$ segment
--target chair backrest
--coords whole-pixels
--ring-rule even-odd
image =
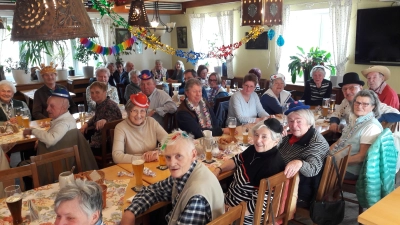
[[[215,100],[214,109],[215,114],[217,112],[219,105],[221,102],[229,101],[231,97],[232,96],[227,96],[225,97],[216,98]]]
[[[260,224],[262,221],[262,224],[272,224],[272,220],[269,212],[271,205],[271,200],[273,197],[273,201],[272,207],[275,221],[283,220],[283,224],[287,224],[289,220],[291,213],[291,209],[292,201],[294,201],[294,192],[298,182],[299,178],[298,172],[295,176],[288,179],[283,171],[277,174],[268,178],[261,179],[257,198],[256,207],[254,213],[253,224]],[[268,195],[266,200],[267,202],[265,211],[264,218],[262,218],[263,212],[263,207],[266,195]],[[268,185],[269,180],[271,190],[269,190]],[[268,190],[268,194],[264,193]],[[285,187],[287,184],[287,189]]]
[[[388,128],[392,131],[393,134],[400,126],[400,122],[390,122],[382,121],[381,124],[383,128],[383,129]]]
[[[266,89],[260,89],[255,91],[257,94],[260,99],[261,97],[264,93],[265,93]]]
[[[120,102],[120,104],[125,104],[126,102],[125,98],[124,95],[125,97],[125,92],[126,86],[127,85],[123,84],[119,83],[121,84],[116,84],[117,91]]]
[[[224,128],[226,127],[226,120],[228,115],[229,105],[229,101],[225,101],[220,103],[216,113],[215,112],[218,124],[219,127]]]
[[[235,224],[243,224],[244,222],[245,212],[247,207],[245,202],[241,202],[240,204],[234,207],[230,208],[229,209],[229,210],[222,215],[213,220],[206,225],[219,225],[221,224],[226,225],[230,225],[234,222],[238,220],[240,222]]]
[[[0,171],[0,182],[2,182],[4,188],[11,185],[15,185],[16,183],[15,182],[17,178],[19,178],[19,182],[21,189],[21,191],[26,191],[25,186],[23,181],[23,177],[30,176],[32,176],[33,183],[33,187],[36,188],[40,186],[39,183],[38,174],[36,166],[32,164],[27,165]]]
[[[113,164],[112,159],[112,140],[114,139],[114,135],[110,136],[110,129],[115,129],[116,125],[124,120],[125,119],[119,119],[121,120],[117,120],[106,123],[102,129],[101,130],[102,140],[101,151],[101,155],[99,156],[95,156],[95,158],[98,163],[100,168],[104,168]]]
[[[269,80],[265,79],[266,78],[261,78],[259,82],[260,89],[268,89],[269,87]]]
[[[57,180],[60,173],[71,169],[74,163],[77,169],[76,172],[82,172],[82,168],[80,156],[79,151],[77,145],[73,145],[75,146],[71,147],[51,152],[35,156],[31,156],[31,161],[38,170],[41,176],[46,176],[48,181],[53,181]],[[71,160],[73,158],[76,160]]]
[[[325,200],[332,200],[338,197],[339,181],[342,185],[347,167],[349,155],[351,149],[351,145],[348,145],[332,155],[328,155],[326,159],[316,197],[316,201]],[[337,176],[333,162],[333,157],[334,157],[340,173],[340,177]]]
[[[163,118],[163,127],[164,129],[167,133],[171,133],[174,129],[178,128],[176,120],[176,112],[174,113],[166,113]]]

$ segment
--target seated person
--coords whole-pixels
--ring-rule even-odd
[[[229,96],[229,95],[226,91],[221,85],[222,79],[221,81],[221,76],[217,73],[213,72],[215,73],[211,73],[208,79],[210,89],[208,90],[207,91],[207,100],[211,107],[214,107],[215,101],[215,99],[223,97]]]
[[[122,83],[121,82],[121,75],[124,71],[124,68],[122,62],[117,61],[115,64],[116,65],[116,69],[113,75],[114,76],[114,80],[119,82],[116,82],[116,84]]]
[[[110,73],[110,76],[108,82],[111,86],[115,86],[120,82],[119,80],[119,76],[114,76],[115,72],[117,71],[115,66],[114,63],[110,62],[111,63],[107,63],[106,68],[109,69]]]
[[[49,66],[41,65],[40,75],[42,76],[44,85],[38,89],[36,91],[34,95],[33,105],[32,110],[32,117],[37,120],[41,119],[50,118],[47,111],[48,107],[47,102],[48,98],[51,96],[53,91],[57,89],[61,89],[68,90],[63,86],[56,83],[56,75],[57,77],[56,69],[57,65],[53,66],[52,61]],[[69,92],[67,90],[66,94],[68,96],[69,106],[69,112],[72,114],[78,112],[77,106],[76,105],[70,96]]]
[[[101,155],[101,142],[102,144],[101,135],[101,130],[107,122],[113,122],[111,121],[122,119],[121,109],[120,111],[118,104],[111,100],[107,95],[107,84],[97,81],[96,81],[90,85],[91,99],[96,102],[95,115],[86,123],[80,128],[81,133],[86,133],[88,127],[94,126],[96,132],[91,136],[91,140],[90,145],[95,155]]]
[[[113,101],[117,104],[119,104],[119,100],[118,93],[116,87],[112,86],[108,83],[110,72],[107,68],[101,67],[97,69],[96,68],[95,74],[98,82],[101,82],[107,85],[107,96]],[[91,112],[96,110],[96,102],[91,98],[90,89],[90,85],[86,90],[86,96],[88,108],[88,112]]]
[[[140,77],[139,79],[140,72],[134,70],[130,72],[129,71],[130,82],[131,83],[127,85],[125,90],[124,97],[127,103],[128,100],[129,102],[129,96],[133,95],[131,94],[137,94],[135,93],[141,92],[140,85]]]
[[[291,96],[291,93],[285,90],[284,91],[285,83],[285,76],[279,73],[277,74],[271,75],[270,79],[269,88],[262,96],[260,100],[263,107],[267,113],[273,115],[277,114],[281,114],[283,113],[283,109],[286,108],[286,104],[294,101]]]
[[[216,218],[224,213],[224,199],[222,189],[217,179],[206,166],[196,160],[197,152],[194,145],[193,140],[186,132],[177,131],[167,136],[163,141],[161,149],[164,153],[171,176],[166,179],[143,188],[143,190],[135,195],[130,206],[125,210],[120,225],[128,225],[135,224],[135,218],[146,211],[157,202],[166,201],[172,202],[172,210],[167,214],[166,219],[168,224],[189,224],[204,225]]]
[[[359,91],[363,90],[364,81],[360,80],[358,74],[354,72],[348,72],[343,77],[343,82],[338,84],[342,89],[343,94],[345,98],[340,104],[336,106],[336,110],[332,114],[330,120],[330,124],[329,129],[334,132],[338,132],[339,128],[338,124],[339,124],[341,120],[345,120],[347,125],[349,122],[349,116],[352,110],[351,103],[353,101],[354,97]],[[389,106],[384,103],[379,104],[381,114],[391,113],[395,113],[399,114],[400,112],[396,109]]]
[[[151,117],[146,116],[150,103],[146,95],[140,92],[131,96],[125,107],[127,114],[127,118],[115,127],[113,149],[112,154],[114,163],[132,163],[132,154],[143,154],[147,162],[157,160],[158,158],[158,154],[156,150],[157,142],[161,142],[161,140],[167,136],[167,133],[160,124]]]
[[[57,225],[69,224],[72,220],[74,224],[97,225],[105,225],[102,221],[102,190],[100,186],[96,183],[92,181],[84,181],[80,179],[76,179],[74,183],[69,183],[66,187],[62,188],[57,194],[54,203],[54,210],[57,216],[54,224]]]
[[[243,201],[247,203],[247,207],[245,215],[245,224],[253,225],[253,219],[258,193],[258,188],[261,179],[270,177],[284,170],[285,164],[277,148],[282,138],[281,134],[283,129],[279,121],[273,117],[256,124],[252,130],[254,145],[249,146],[244,152],[236,155],[229,160],[225,161],[221,166],[214,169],[213,173],[218,177],[219,174],[223,172],[234,170],[233,180],[229,187],[228,191],[225,196],[225,204],[230,207],[233,207],[239,204]],[[266,199],[264,205],[266,207]]]
[[[175,65],[175,69],[173,73],[169,78],[168,76],[167,82],[170,83],[183,83],[183,75],[185,70],[184,65],[182,61],[178,60]]]
[[[355,95],[354,100],[351,105],[351,112],[349,119],[349,124],[343,129],[341,138],[330,147],[331,151],[335,152],[345,147],[350,144],[351,146],[351,150],[346,173],[344,179],[357,180],[358,176],[366,154],[369,148],[383,130],[382,126],[376,118],[380,116],[380,102],[378,96],[371,90],[362,90]]]
[[[305,105],[309,105],[313,106],[322,105],[322,102],[323,98],[330,98],[330,96],[332,92],[332,84],[330,80],[324,79],[326,73],[325,72],[325,67],[321,65],[316,65],[318,66],[313,67],[310,73],[312,79],[306,82],[304,92],[302,99],[303,100],[305,100]]]
[[[15,112],[14,112],[16,108],[22,108],[26,109],[29,113],[29,118],[31,118],[29,109],[26,103],[25,102],[14,99],[13,98],[16,91],[15,85],[9,81],[5,80],[1,80],[3,81],[0,81],[0,108],[1,106],[0,115],[0,122],[3,122],[8,121],[14,124],[17,123]]]
[[[314,115],[309,106],[308,106],[296,101],[290,104],[289,108],[285,113],[288,117],[288,123],[291,133],[283,138],[279,150],[285,162],[286,166],[284,171],[285,175],[289,178],[299,172],[300,177],[297,206],[300,207],[308,208],[318,188],[324,162],[329,150],[329,145],[321,134],[314,128],[315,122]]]
[[[202,83],[202,84],[204,83],[205,85],[207,78],[207,76],[209,71],[207,67],[208,66],[203,65],[199,65],[197,69],[197,73],[198,77]]]
[[[248,73],[252,73],[256,75],[258,79],[258,82],[256,86],[256,90],[260,89],[259,83],[261,79],[261,70],[258,68],[254,68],[250,69]]]
[[[157,82],[160,81],[164,81],[163,80],[164,77],[166,81],[167,80],[168,72],[168,70],[162,66],[163,64],[161,60],[156,60],[155,63],[155,67],[151,70],[151,74],[152,74]],[[165,83],[163,82],[162,85],[164,91],[168,94],[169,94],[169,87],[168,83]]]
[[[54,145],[63,138],[66,133],[70,130],[77,128],[75,119],[68,110],[69,106],[69,98],[68,91],[64,89],[57,89],[52,92],[50,97],[47,100],[47,112],[49,116],[52,120],[50,123],[50,128],[47,130],[38,129],[34,128],[24,130],[23,133],[24,136],[33,134],[37,137],[39,141],[44,143],[46,146],[48,148]]]
[[[134,71],[134,64],[131,62],[127,61],[124,66],[124,70],[120,75],[120,83],[126,85],[130,84],[129,83],[129,71],[130,73],[133,69]]]
[[[181,103],[177,111],[176,117],[178,126],[180,129],[189,133],[193,134],[196,139],[204,136],[202,130],[211,130],[214,137],[215,136],[220,136],[224,133],[229,134],[229,128],[222,128],[217,125],[218,123],[213,111],[204,100],[201,95],[202,85],[199,79],[192,78],[186,81],[185,90],[186,99]]]
[[[235,117],[237,120],[237,125],[241,125],[243,123],[256,123],[260,121],[265,120],[269,115],[263,108],[257,93],[254,92],[256,86],[258,82],[258,78],[253,74],[247,74],[243,80],[243,89],[237,92],[231,96],[229,103],[228,117]]]
[[[180,95],[184,95],[185,93],[185,82],[190,79],[193,78],[198,78],[196,71],[192,69],[187,69],[189,70],[185,70],[184,75],[184,82],[179,86],[179,90],[178,94]],[[205,98],[207,97],[207,93],[204,86],[202,88],[202,94],[203,98]]]

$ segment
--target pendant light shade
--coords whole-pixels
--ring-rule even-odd
[[[11,41],[27,41],[50,40],[61,40],[77,38],[97,37],[90,19],[81,0],[59,0],[55,1],[51,0],[18,0],[16,3],[16,7],[13,19],[13,27],[11,35]]]
[[[131,26],[142,27],[150,27],[150,22],[149,24],[147,13],[144,4],[145,3],[141,0],[133,0],[131,3],[130,9],[129,12],[128,24]]]

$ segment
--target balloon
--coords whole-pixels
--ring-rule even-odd
[[[268,34],[269,41],[270,40],[272,40],[273,39],[275,35],[275,31],[272,29],[270,29],[267,34]]]
[[[277,40],[277,44],[279,47],[283,46],[285,42],[283,37],[281,36],[283,35],[279,35],[278,39]]]

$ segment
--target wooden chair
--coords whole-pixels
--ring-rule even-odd
[[[298,173],[290,179],[287,178],[283,171],[271,177],[262,179],[260,182],[258,195],[257,199],[256,206],[254,213],[253,224],[259,224],[262,222],[262,224],[272,224],[272,220],[269,212],[270,208],[268,207],[272,207],[275,221],[283,220],[282,224],[287,225],[291,214],[291,209],[292,201],[294,201],[293,194],[297,185],[299,178]],[[265,196],[265,191],[268,191],[267,204],[263,220],[262,220],[263,208]],[[270,191],[267,184],[267,180],[269,181],[271,190]],[[286,194],[285,191],[285,185],[288,185]],[[271,206],[271,200],[273,197],[273,205]]]
[[[35,165],[31,164],[23,166],[0,171],[0,180],[3,184],[3,188],[4,188],[11,185],[15,185],[15,179],[17,179],[18,178],[20,183],[21,191],[26,191],[26,188],[23,181],[23,177],[30,176],[32,176],[33,183],[33,187],[36,188],[40,186],[39,181],[37,169]]]
[[[234,223],[235,221],[239,221],[238,225],[239,224],[243,224],[244,222],[245,212],[247,207],[245,202],[241,202],[240,204],[236,206],[231,208],[226,212],[222,215],[213,220],[206,225],[221,225],[219,224],[227,225],[229,224],[230,225]]]
[[[216,113],[220,103],[222,102],[229,101],[231,97],[232,96],[227,96],[225,97],[216,98],[215,100],[214,109],[215,114]]]
[[[77,168],[76,172],[82,172],[82,168],[80,156],[77,144],[72,147],[63,149],[52,152],[39,155],[35,156],[31,156],[31,161],[33,165],[37,168],[38,172],[41,176],[40,181],[40,185],[42,185],[43,181],[47,179],[51,183],[58,179],[58,175],[62,172],[66,171],[71,169],[74,164]],[[76,160],[71,160],[73,158]]]
[[[316,197],[316,201],[329,200],[336,200],[339,196],[339,182],[343,183],[344,177],[347,167],[351,145],[349,145],[332,155],[328,155],[326,159],[321,178]],[[296,215],[300,215],[303,218],[310,218],[310,213],[309,209],[302,208],[297,206],[296,211]],[[337,177],[337,176],[333,162],[332,157],[336,158],[335,159],[339,170],[340,176],[341,177]],[[301,222],[294,220],[292,221],[298,224],[302,224]],[[344,183],[342,186],[344,191]]]
[[[101,131],[102,138],[101,151],[101,155],[95,155],[95,158],[98,164],[99,168],[104,168],[110,166],[114,164],[112,158],[112,145],[111,143],[114,137],[114,135],[110,136],[110,129],[114,129],[116,125],[122,121],[124,120],[122,119],[118,120],[116,120],[105,124]]]

